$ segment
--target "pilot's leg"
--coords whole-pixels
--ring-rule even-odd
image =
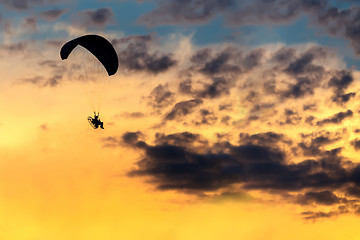
[[[104,129],[103,126],[103,122],[101,122],[100,125],[101,128]]]

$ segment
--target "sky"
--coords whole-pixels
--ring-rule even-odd
[[[0,111],[0,239],[8,240],[77,239],[148,239],[152,240],[283,239],[360,239],[358,224],[360,220],[360,115],[360,6],[358,0],[268,0],[93,0],[89,1],[51,0],[0,0]],[[77,47],[67,60],[60,60],[60,48],[68,41],[86,34],[102,35],[113,45],[120,63],[116,75],[108,76],[100,62],[84,49]],[[94,111],[99,112],[105,129],[93,129],[86,120]]]

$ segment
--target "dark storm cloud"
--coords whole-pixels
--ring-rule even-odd
[[[323,204],[342,203],[347,201],[332,195],[328,190],[316,191],[325,188],[340,189],[344,186],[351,184],[360,184],[359,178],[360,168],[355,164],[347,166],[345,161],[336,154],[322,156],[316,160],[307,160],[296,163],[288,163],[287,154],[273,144],[262,145],[244,142],[239,145],[233,145],[228,142],[221,142],[211,145],[197,134],[187,133],[180,133],[169,135],[157,134],[157,140],[153,146],[138,140],[136,132],[129,136],[128,133],[122,138],[131,139],[126,141],[130,146],[143,149],[145,156],[137,164],[140,169],[130,172],[131,176],[145,175],[153,177],[153,181],[159,189],[194,190],[202,191],[217,190],[238,183],[242,183],[245,189],[273,190],[293,191],[307,189],[313,190],[304,195],[299,195],[297,201],[318,203]],[[272,133],[264,133],[253,136],[245,135],[247,139],[262,144],[268,139],[274,139],[273,142],[283,141],[283,136]],[[193,146],[198,146],[202,140],[202,146],[199,151]]]
[[[347,202],[347,199],[337,197],[333,192],[329,191],[323,191],[319,192],[308,192],[303,195],[299,197],[298,202],[299,203],[303,205],[311,204],[313,203],[325,205],[330,205]]]
[[[240,192],[254,189],[284,196],[290,196],[289,200],[294,203],[302,205],[325,206],[331,206],[332,210],[328,213],[314,212],[303,212],[304,218],[314,220],[324,217],[329,217],[351,212],[356,212],[358,208],[356,202],[360,201],[360,164],[348,161],[339,155],[341,149],[324,150],[323,147],[340,139],[340,132],[332,133],[324,131],[316,134],[302,135],[303,139],[310,138],[311,146],[321,149],[311,156],[315,158],[294,162],[290,159],[291,153],[283,150],[280,146],[293,146],[293,142],[284,135],[273,132],[268,132],[253,134],[241,133],[239,143],[234,145],[222,137],[218,137],[218,142],[211,143],[201,135],[189,132],[185,132],[169,134],[157,133],[153,145],[144,141],[144,136],[139,132],[128,132],[119,138],[108,138],[103,140],[111,147],[125,144],[142,152],[141,159],[136,163],[138,168],[129,172],[129,176],[147,176],[152,178],[148,181],[161,190],[176,190],[203,196],[205,192],[225,192],[235,184],[241,184]],[[340,197],[342,192],[347,197]]]
[[[104,27],[108,24],[112,22],[114,14],[112,10],[109,8],[100,8],[96,10],[86,10],[80,11],[78,14],[78,18],[79,16],[78,22],[87,27],[93,27],[91,26],[100,27]]]
[[[159,84],[158,86],[154,88],[148,97],[148,104],[154,108],[157,109],[161,109],[167,107],[175,102],[175,98],[174,93],[170,91],[166,85]]]
[[[353,112],[350,110],[345,111],[347,112],[340,112],[328,118],[319,121],[318,120],[316,124],[319,126],[323,126],[325,124],[340,124],[345,119],[353,116]]]
[[[187,115],[193,112],[194,108],[195,108],[203,103],[204,102],[200,99],[191,99],[193,100],[184,101],[176,103],[175,105],[167,115],[166,114],[165,120],[178,120]]]
[[[157,74],[164,72],[176,65],[176,61],[173,57],[171,53],[165,53],[158,51],[150,52],[149,46],[153,41],[152,35],[139,35],[137,36],[130,36],[120,39],[116,39],[112,41],[116,48],[118,53],[119,63],[122,68],[125,68],[131,71],[145,71],[150,73]]]
[[[49,21],[53,21],[57,20],[60,16],[64,14],[67,10],[63,9],[53,9],[51,10],[43,11],[38,14],[38,16],[45,19]]]
[[[352,187],[348,187],[346,190],[346,196],[350,196],[358,198],[360,198],[360,188],[357,186],[350,186]]]

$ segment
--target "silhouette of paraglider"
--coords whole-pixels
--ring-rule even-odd
[[[98,35],[84,35],[67,42],[61,47],[60,54],[61,59],[64,60],[72,57],[76,58],[76,63],[71,65],[71,71],[77,79],[86,82],[92,82],[91,89],[89,96],[91,102],[99,101],[100,97],[98,95],[102,90],[98,87],[98,83],[106,80],[104,78],[112,76],[117,72],[119,64],[117,53],[111,43],[103,37]],[[100,105],[100,103],[96,104],[92,104],[94,112],[94,118],[89,116],[88,120],[91,126],[95,129],[99,127],[103,129],[103,122],[100,121],[99,114],[99,109],[94,105]],[[107,76],[103,76],[105,72]],[[96,110],[98,113],[96,116]]]

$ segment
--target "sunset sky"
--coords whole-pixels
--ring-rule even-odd
[[[110,240],[190,240],[247,239],[251,240],[314,239],[360,239],[360,71],[360,4],[356,0],[99,0],[0,0],[0,73],[0,240],[55,240],[59,239]],[[79,70],[91,75],[92,70],[87,58],[74,55],[63,61],[59,54],[61,46],[68,41],[86,34],[102,35],[113,44],[119,59],[118,72],[109,78],[100,64],[94,93],[92,83],[76,77]],[[105,129],[93,129],[86,120],[98,110]],[[84,69],[70,68],[74,62],[80,64]]]

